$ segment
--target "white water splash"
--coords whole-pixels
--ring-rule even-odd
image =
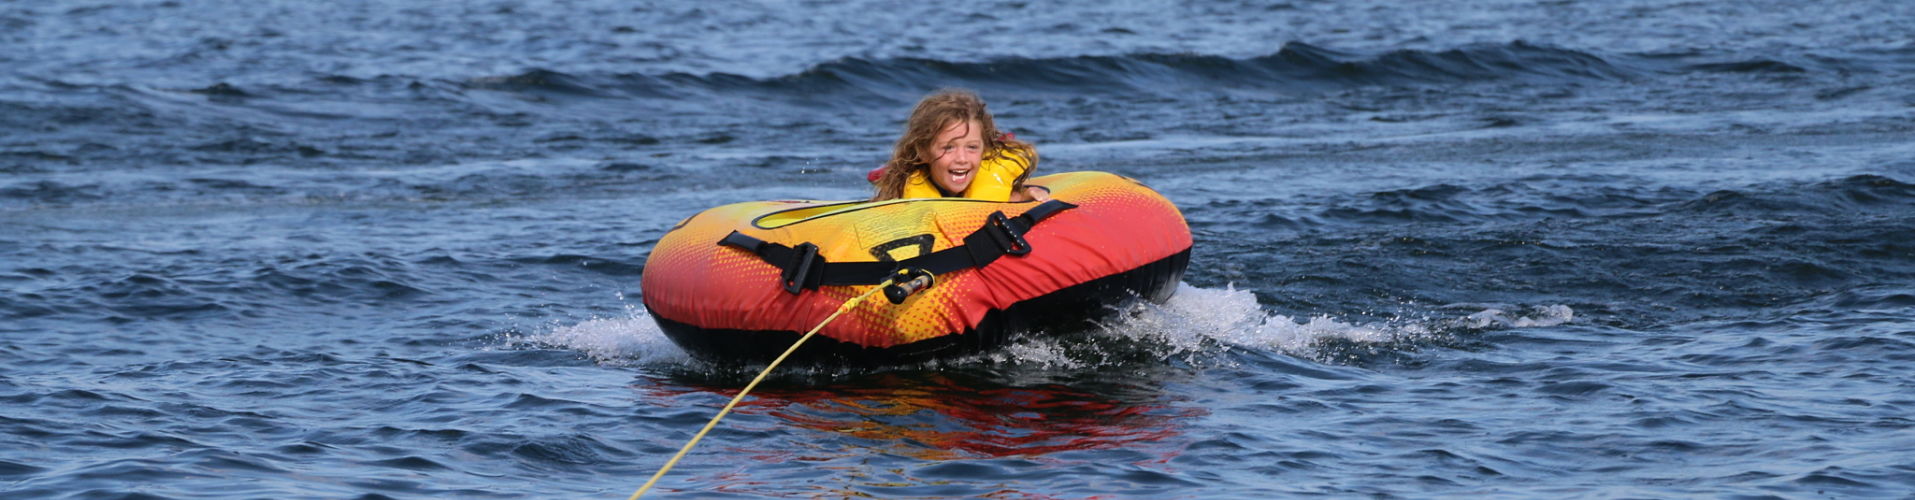
[[[1001,352],[988,355],[995,363],[1011,363],[1048,369],[1064,369],[1081,368],[1082,364],[1070,356],[1063,346],[1047,338],[1026,338],[1001,348]]]
[[[1328,341],[1382,344],[1426,340],[1455,331],[1559,326],[1574,320],[1574,311],[1566,305],[1518,306],[1503,304],[1449,304],[1442,308],[1478,311],[1457,317],[1381,324],[1353,324],[1324,314],[1299,320],[1291,316],[1266,313],[1252,292],[1233,288],[1209,289],[1180,284],[1177,293],[1164,304],[1141,303],[1101,325],[1096,336],[1137,341],[1157,354],[1199,364],[1207,356],[1236,349],[1273,351],[1292,356],[1319,358],[1319,347]],[[668,339],[643,308],[627,305],[625,317],[589,319],[575,324],[556,324],[541,332],[508,339],[507,348],[554,348],[578,351],[601,365],[688,364],[695,360]],[[1109,346],[1084,345],[1082,336],[1027,335],[997,350],[953,359],[928,361],[925,368],[982,363],[1020,365],[1034,368],[1071,370],[1104,364],[1107,353],[1085,352],[1120,348]]]
[[[1142,304],[1130,314],[1104,326],[1103,333],[1125,338],[1159,342],[1170,349],[1169,353],[1194,362],[1194,355],[1219,350],[1240,349],[1271,350],[1294,356],[1317,357],[1319,347],[1327,341],[1343,341],[1367,344],[1397,343],[1431,339],[1459,330],[1547,327],[1568,323],[1574,319],[1574,311],[1564,304],[1522,308],[1518,306],[1457,304],[1446,308],[1472,308],[1480,311],[1460,317],[1376,324],[1354,324],[1326,315],[1313,316],[1302,320],[1289,316],[1264,312],[1252,292],[1227,286],[1223,289],[1207,289],[1181,284],[1175,296],[1162,305]]]
[[[1566,305],[1552,305],[1529,307],[1526,315],[1513,315],[1505,310],[1514,307],[1506,305],[1457,304],[1445,307],[1452,308],[1482,308],[1482,311],[1468,315],[1457,322],[1458,326],[1475,329],[1547,327],[1560,325],[1574,320],[1574,311]]]
[[[1163,305],[1140,304],[1134,313],[1117,322],[1105,326],[1106,332],[1122,337],[1160,341],[1173,350],[1172,354],[1198,353],[1213,349],[1217,346],[1275,350],[1292,354],[1303,353],[1320,340],[1336,338],[1360,342],[1382,342],[1392,340],[1406,333],[1340,322],[1328,316],[1317,316],[1300,323],[1289,316],[1267,314],[1258,304],[1253,293],[1228,286],[1223,289],[1207,289],[1181,284],[1177,293]]]
[[[693,361],[688,354],[669,340],[648,313],[638,306],[626,305],[626,317],[608,318],[595,318],[568,325],[552,325],[549,330],[508,340],[508,347],[541,347],[576,350],[598,363],[613,365],[642,364],[684,364]]]

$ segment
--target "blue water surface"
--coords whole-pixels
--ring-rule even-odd
[[[1138,178],[1180,205],[1197,240],[1186,280],[1169,303],[1131,306],[1091,331],[1032,336],[999,351],[911,366],[780,369],[665,477],[656,492],[697,498],[820,497],[946,498],[1581,497],[1885,498],[1915,496],[1915,489],[1915,118],[1915,3],[1880,0],[1841,2],[1492,1],[988,2],[220,2],[173,0],[0,3],[0,257],[0,498],[621,498],[632,493],[757,371],[693,360],[664,338],[642,307],[639,281],[649,249],[671,224],[706,207],[755,199],[860,199],[916,98],[944,86],[978,90],[1003,126],[1040,147],[1043,171],[1103,170]]]

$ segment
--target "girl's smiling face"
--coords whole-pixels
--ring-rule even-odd
[[[924,156],[930,158],[928,176],[935,184],[949,194],[961,194],[974,181],[977,167],[984,150],[980,124],[976,119],[950,122],[933,140]]]

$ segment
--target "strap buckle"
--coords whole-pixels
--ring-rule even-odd
[[[790,260],[784,267],[780,278],[786,292],[796,295],[800,293],[803,288],[815,288],[816,284],[810,284],[813,273],[813,265],[819,261],[818,255],[819,247],[809,242],[805,242],[795,247]],[[818,271],[823,271],[821,266]]]
[[[1028,254],[1031,250],[1030,244],[1025,240],[1023,231],[1016,229],[1009,224],[1009,219],[1000,211],[995,211],[988,217],[985,227],[985,231],[995,241],[1005,254],[1020,256]]]

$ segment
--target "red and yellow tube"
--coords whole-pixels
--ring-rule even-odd
[[[992,348],[1020,331],[1070,329],[1107,311],[1108,305],[1136,296],[1161,302],[1173,292],[1186,267],[1192,240],[1182,215],[1168,199],[1134,180],[1102,172],[1071,172],[1032,178],[1026,184],[1047,187],[1055,199],[1077,205],[1037,223],[1023,235],[1032,250],[1024,255],[1006,255],[982,266],[937,275],[934,286],[897,304],[869,300],[828,325],[795,355],[795,359],[844,364],[896,363]],[[794,294],[785,290],[781,268],[746,250],[717,244],[732,232],[790,246],[812,242],[825,262],[900,261],[960,245],[996,211],[1013,218],[1037,206],[1037,202],[1004,203],[960,198],[921,198],[871,202],[769,201],[732,204],[709,209],[680,222],[657,243],[646,262],[642,279],[643,303],[668,337],[696,356],[707,359],[767,361],[850,299],[878,285],[824,286]]]

